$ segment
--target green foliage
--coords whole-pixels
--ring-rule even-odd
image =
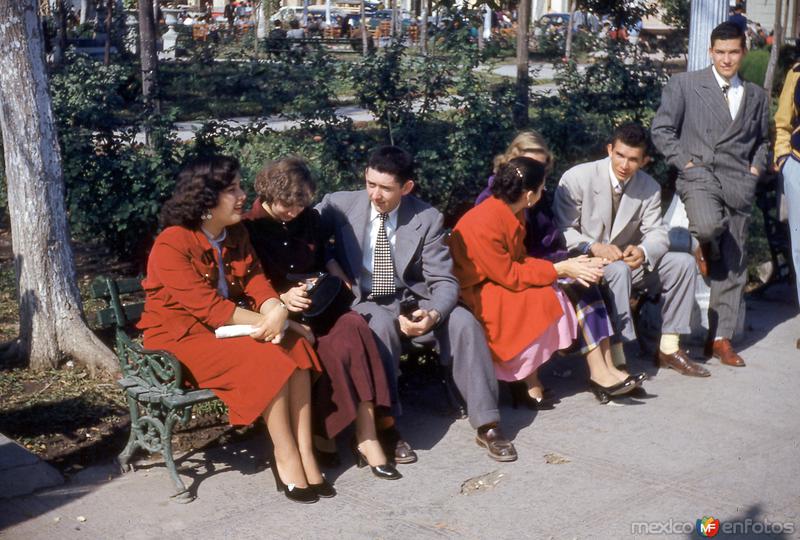
[[[661,9],[662,17],[663,22],[678,29],[684,29],[688,30],[690,21],[690,4],[689,0],[660,0],[659,4]]]
[[[66,203],[73,235],[82,240],[102,241],[116,253],[133,258],[144,255],[149,237],[155,229],[160,205],[171,191],[174,174],[182,158],[181,148],[176,144],[170,130],[171,118],[143,114],[136,119],[120,113],[124,103],[137,93],[137,85],[132,75],[131,66],[105,66],[86,57],[71,55],[61,70],[51,74],[51,89],[54,111],[58,125],[67,198]],[[154,145],[147,147],[136,141],[136,135],[145,124],[151,130]]]
[[[599,16],[608,16],[615,27],[623,27],[631,28],[646,17],[651,16],[656,14],[659,5],[653,0],[578,0],[578,7],[589,10]]]
[[[636,121],[648,127],[660,100],[661,90],[668,77],[664,67],[645,56],[640,56],[637,49],[631,45],[609,42],[605,55],[583,69],[579,69],[574,62],[559,65],[556,77],[558,96],[532,96],[532,126],[541,132],[551,144],[556,157],[556,172],[553,176],[558,179],[560,169],[581,161],[602,156],[611,133],[616,126],[627,121]]]
[[[752,82],[760,86],[763,86],[766,73],[769,61],[770,52],[765,49],[759,49],[748,52],[743,59],[739,73],[744,80]]]

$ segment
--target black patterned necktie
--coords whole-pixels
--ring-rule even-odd
[[[373,253],[373,265],[372,296],[379,297],[392,296],[396,294],[396,290],[394,277],[395,271],[389,243],[386,231],[385,224],[388,214],[384,213],[379,214],[380,223],[377,237]]]
[[[723,95],[727,105],[728,104],[730,107],[729,93],[728,95],[731,86],[729,84],[725,84],[721,87]]]

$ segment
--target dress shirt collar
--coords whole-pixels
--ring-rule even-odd
[[[611,183],[612,187],[617,193],[621,193],[625,188],[628,183],[633,177],[633,176],[624,182],[621,181],[617,178],[610,158],[608,160],[608,166],[609,176]]]
[[[392,229],[396,229],[397,225],[398,214],[400,206],[399,204],[396,208],[389,212],[387,218],[386,222],[386,226]],[[379,218],[379,212],[370,202],[370,224]]]
[[[728,82],[717,72],[716,68],[712,65],[712,71],[717,82],[721,90],[725,85],[730,85],[731,89],[737,88],[741,86],[742,82],[737,73]]]

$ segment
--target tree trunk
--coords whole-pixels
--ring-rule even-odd
[[[778,0],[776,4],[774,19],[774,28],[773,41],[768,64],[764,80],[764,88],[768,96],[771,98],[774,81],[773,81],[783,37],[783,29],[781,24],[782,20],[782,11],[784,0]]]
[[[421,25],[419,34],[420,44],[420,50],[423,55],[427,55],[428,26],[428,11],[427,6],[423,6],[421,14]]]
[[[89,0],[81,0],[80,17],[79,21],[81,25],[87,21],[88,17],[89,9],[89,4],[90,4]]]
[[[42,32],[37,15],[36,0],[0,0],[3,22],[0,26],[0,124],[2,130],[11,232],[19,299],[20,331],[17,353],[28,359],[32,368],[39,370],[56,367],[67,356],[87,365],[93,373],[97,368],[110,372],[118,371],[116,357],[86,326],[76,279],[67,221],[61,159],[52,110],[44,61]]]
[[[522,0],[517,7],[518,11],[517,24],[517,48],[516,55],[517,63],[516,100],[514,110],[514,119],[517,127],[523,127],[527,125],[528,121],[529,89],[529,58],[528,35],[530,5],[530,1]]]
[[[152,5],[146,0],[139,1],[139,25],[142,83],[143,96],[146,106],[151,107],[155,111],[159,111],[159,104],[156,98],[157,84],[157,70],[158,62],[155,41],[155,29]]]
[[[368,47],[369,43],[367,25],[365,11],[365,0],[361,0],[360,5],[360,28],[362,44],[362,54],[365,58],[369,53]]]
[[[56,47],[54,49],[54,64],[60,65],[63,59],[67,46],[67,10],[63,0],[55,0],[54,18],[56,23],[57,31]]]
[[[573,18],[575,10],[575,0],[569,0],[568,5],[568,12],[570,15],[567,29],[565,47],[565,51],[564,56],[567,61],[569,61],[571,56],[572,43],[573,39]]]
[[[106,5],[106,11],[105,30],[106,34],[104,52],[104,65],[110,65],[110,52],[111,44],[112,24],[114,4],[114,0],[107,0]]]
[[[396,35],[396,28],[397,6],[397,0],[390,0],[390,34],[391,40],[393,43]]]

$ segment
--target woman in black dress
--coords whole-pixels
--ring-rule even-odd
[[[298,276],[326,272],[338,277],[348,286],[346,276],[336,261],[326,256],[327,240],[321,236],[317,211],[310,206],[316,187],[306,163],[298,157],[288,157],[267,164],[256,176],[255,189],[258,196],[245,220],[251,241],[261,261],[265,273],[292,314],[289,328],[314,344],[325,373],[314,383],[312,399],[318,430],[331,440],[354,420],[356,424],[356,438],[352,446],[359,466],[369,463],[375,476],[393,480],[402,477],[388,461],[376,435],[375,408],[389,408],[390,402],[388,385],[378,349],[367,323],[360,315],[348,309],[335,312],[333,317],[309,319],[303,316],[312,306],[307,290],[314,279],[304,280]]]

